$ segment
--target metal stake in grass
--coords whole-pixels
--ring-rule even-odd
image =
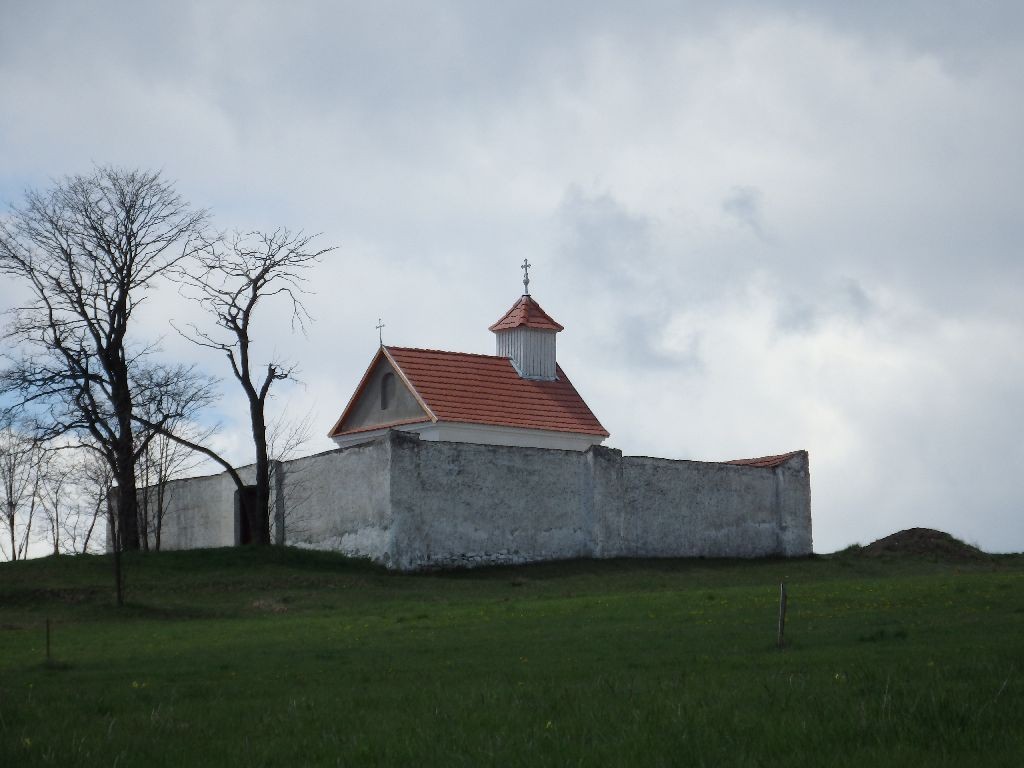
[[[51,662],[51,629],[50,620],[48,617],[45,622],[46,636],[46,662],[49,666]]]
[[[784,637],[787,597],[785,582],[780,583],[779,611],[778,626],[778,635],[777,644],[780,651],[784,646]]]

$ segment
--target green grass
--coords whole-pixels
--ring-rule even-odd
[[[108,557],[52,558],[0,566],[0,766],[373,765],[509,766],[514,765],[904,766],[1021,765],[1024,748],[1024,556],[958,565],[921,559],[871,559],[853,553],[791,561],[587,561],[427,575],[398,575],[333,555],[275,549],[166,553],[126,557],[128,606],[113,607]],[[788,647],[775,649],[778,587],[785,579],[789,593]],[[45,619],[53,625],[52,662],[45,663]]]

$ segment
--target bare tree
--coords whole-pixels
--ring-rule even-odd
[[[77,476],[77,497],[76,514],[72,516],[65,516],[65,545],[70,553],[86,553],[92,551],[102,551],[103,545],[98,534],[97,523],[105,520],[110,496],[113,485],[113,474],[109,465],[102,453],[85,447],[79,449],[79,472]]]
[[[65,447],[59,453],[65,467],[70,470],[61,490],[59,521],[61,531],[59,535],[59,552],[66,554],[77,554],[103,551],[105,541],[99,534],[97,524],[105,520],[109,497],[113,484],[113,476],[108,463],[101,453],[87,446]]]
[[[74,481],[80,469],[75,460],[79,458],[72,452],[57,450],[49,450],[42,454],[40,460],[38,491],[38,508],[41,513],[43,527],[41,529],[42,536],[54,555],[64,552],[64,538],[68,530],[69,520],[74,514],[74,505],[70,503],[74,492]]]
[[[183,292],[198,302],[213,319],[219,330],[211,333],[193,324],[182,334],[195,343],[224,353],[234,377],[246,395],[255,452],[255,504],[245,509],[253,544],[270,544],[271,457],[268,448],[266,403],[274,382],[295,377],[295,366],[279,359],[272,359],[264,364],[253,362],[252,353],[254,322],[257,307],[276,297],[288,303],[293,331],[298,326],[302,331],[309,316],[300,298],[305,291],[305,272],[332,248],[316,249],[311,244],[316,236],[279,229],[270,233],[241,233],[209,243],[197,256],[199,268],[185,275]]]
[[[207,214],[192,210],[158,173],[98,166],[91,175],[67,177],[46,192],[28,191],[24,207],[14,208],[8,220],[0,224],[0,272],[22,283],[31,292],[27,305],[12,310],[5,337],[21,346],[21,356],[0,374],[0,393],[16,396],[21,406],[37,412],[36,427],[46,436],[73,433],[91,440],[110,465],[118,490],[119,537],[123,548],[139,548],[135,464],[140,446],[133,417],[137,399],[133,377],[149,350],[135,345],[130,336],[131,318],[158,278],[191,252]]]
[[[38,441],[18,431],[11,422],[7,422],[0,427],[0,527],[6,535],[0,538],[0,554],[12,561],[25,558],[38,505],[41,476],[42,451]]]
[[[52,554],[71,554],[102,550],[103,543],[95,533],[97,520],[102,518],[113,482],[110,467],[100,453],[83,446],[76,447],[65,443],[46,445],[9,423],[0,433],[0,528],[5,534],[0,540],[0,556],[16,559],[25,558],[30,541],[37,540],[47,544]]]

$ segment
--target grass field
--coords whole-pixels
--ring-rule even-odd
[[[0,566],[0,766],[371,765],[515,766],[550,765],[1021,766],[1024,757],[1024,556],[1006,556],[968,563],[846,554],[789,561],[588,561],[428,575],[397,575],[337,556],[284,549],[165,553],[126,557],[127,607],[112,606],[109,558],[52,558]],[[784,579],[789,592],[787,649],[775,649],[778,585]],[[52,660],[45,662],[45,619],[52,624]]]

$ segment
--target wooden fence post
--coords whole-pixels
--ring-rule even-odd
[[[784,646],[784,638],[787,598],[785,583],[780,583],[779,611],[778,626],[778,635],[777,644],[780,651]]]

